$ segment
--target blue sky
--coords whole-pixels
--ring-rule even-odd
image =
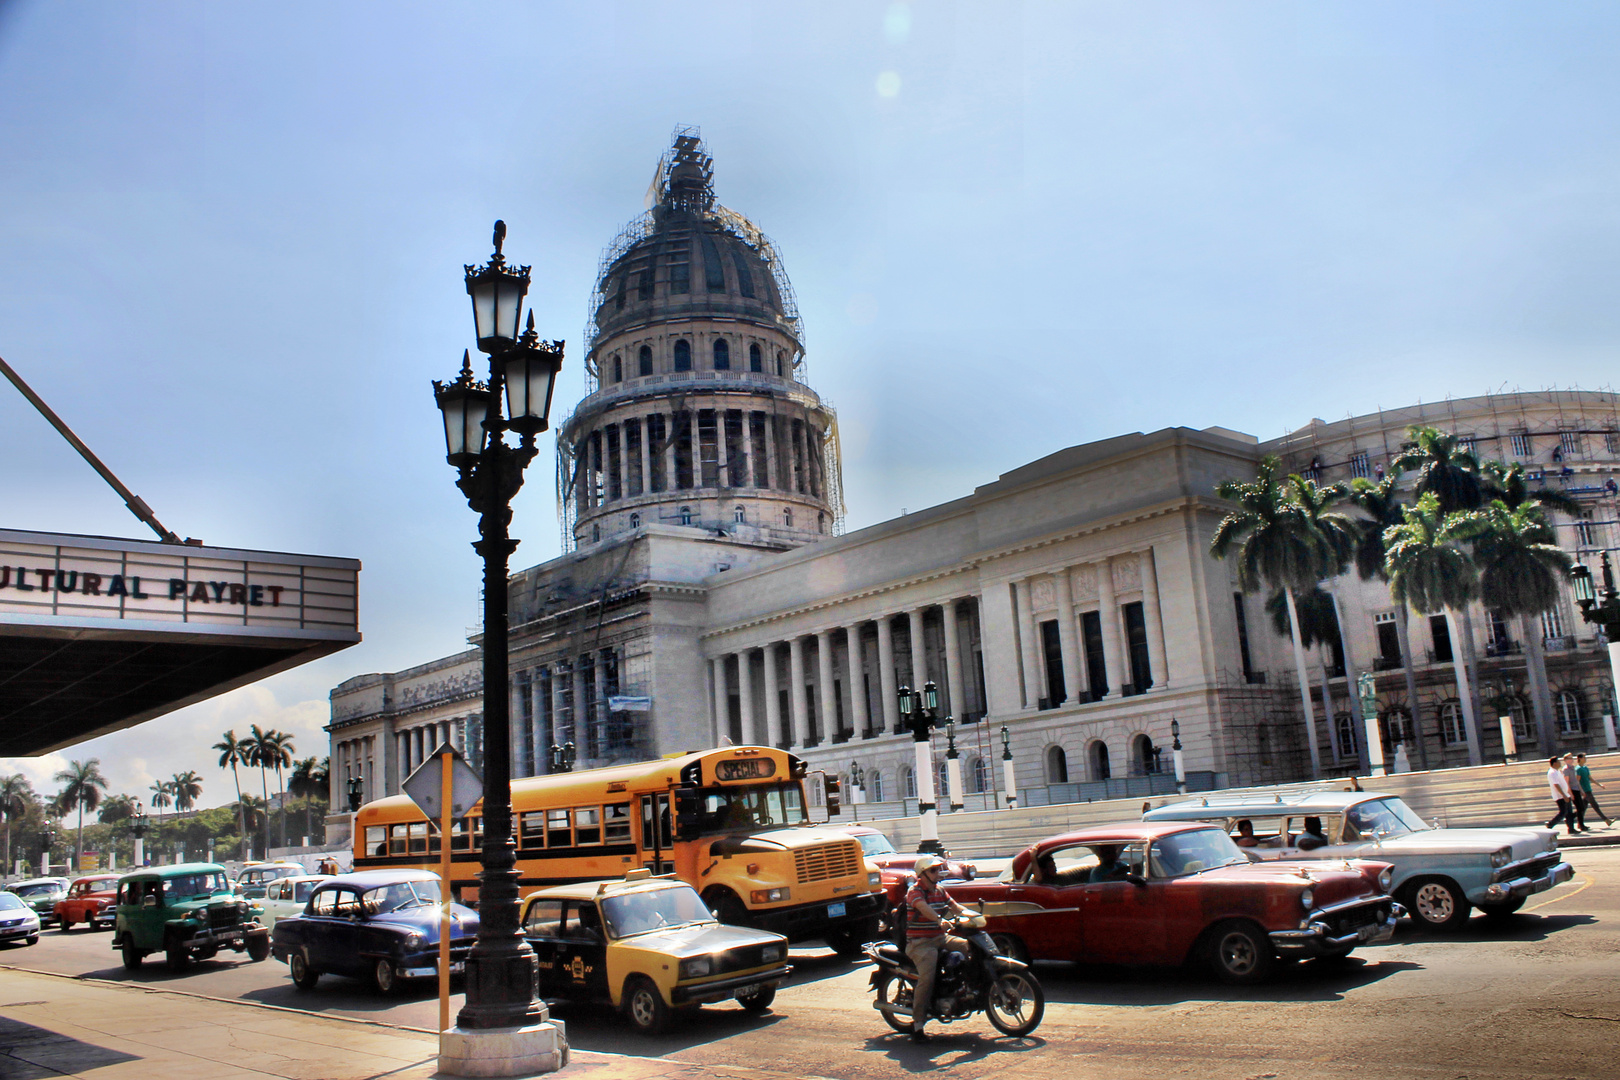
[[[491,221],[508,221],[507,254],[535,266],[531,298],[542,334],[570,341],[558,410],[583,393],[578,345],[600,250],[635,213],[673,127],[698,124],[715,159],[718,198],[754,219],[779,244],[806,323],[811,383],[840,409],[850,529],[950,498],[1055,449],[1128,431],[1217,424],[1269,437],[1308,421],[1498,388],[1608,385],[1620,329],[1620,74],[1614,5],[1053,3],[129,4],[0,0],[0,351],[173,530],[211,543],[361,558],[363,645],[293,672],[52,758],[5,760],[45,788],[62,758],[98,755],[121,791],[189,767],[203,773],[209,805],[232,795],[205,748],[225,728],[269,723],[296,732],[300,754],[325,753],[326,692],[352,674],[406,667],[460,649],[478,615],[474,520],[452,485],[428,381],[452,375],[472,333],[460,267],[487,256]],[[146,531],[10,387],[0,388],[0,524],[15,528],[140,536]],[[559,552],[551,469],[543,458],[517,505],[518,566]]]

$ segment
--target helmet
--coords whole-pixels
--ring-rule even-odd
[[[919,875],[925,871],[945,867],[945,861],[936,855],[927,854],[918,858],[914,865],[914,872]]]

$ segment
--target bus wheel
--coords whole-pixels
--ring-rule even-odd
[[[716,888],[702,898],[714,913],[719,921],[726,924],[743,926],[750,925],[749,913],[738,897],[728,889]]]

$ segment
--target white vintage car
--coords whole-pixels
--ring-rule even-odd
[[[272,881],[266,887],[265,897],[259,902],[264,912],[262,924],[271,928],[282,919],[303,913],[310,896],[319,884],[330,879],[329,875],[286,876]]]
[[[1390,891],[1419,925],[1454,930],[1466,921],[1475,905],[1488,916],[1503,918],[1520,909],[1527,897],[1571,879],[1574,869],[1561,859],[1554,831],[1542,828],[1439,828],[1429,825],[1397,795],[1364,791],[1316,790],[1290,793],[1260,792],[1209,796],[1163,806],[1143,815],[1147,821],[1203,821],[1221,824],[1241,847],[1261,860],[1368,859],[1390,863],[1394,869]]]

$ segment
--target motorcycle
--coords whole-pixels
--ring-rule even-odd
[[[992,959],[997,972],[993,984],[986,970],[986,951],[970,938],[970,955],[951,949],[941,955],[928,1016],[946,1024],[966,1018],[982,1009],[995,1029],[1008,1036],[1021,1037],[1034,1031],[1044,1015],[1044,991],[1029,966],[1019,961],[998,954]],[[863,950],[876,964],[869,983],[876,996],[874,1006],[893,1030],[906,1034],[913,1029],[913,996],[918,975],[915,966],[902,948],[889,941],[867,943]],[[973,934],[985,928],[984,916],[974,915],[956,920],[956,933]]]

